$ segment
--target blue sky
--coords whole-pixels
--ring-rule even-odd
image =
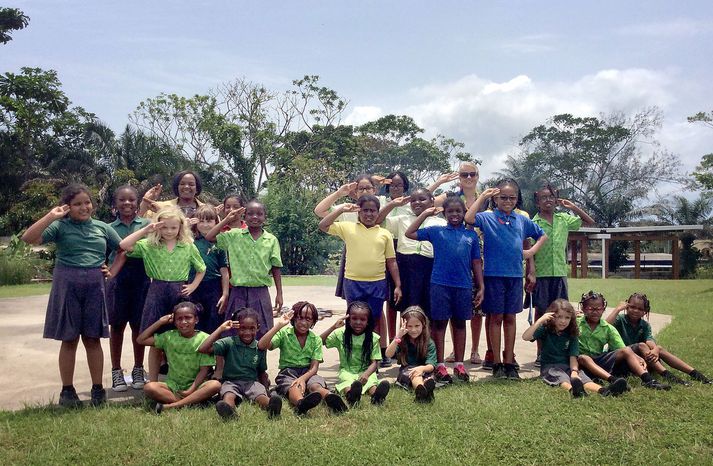
[[[0,48],[0,72],[17,71],[24,65],[57,70],[65,91],[74,104],[87,108],[120,133],[138,102],[163,92],[185,95],[204,93],[222,82],[242,77],[276,90],[288,89],[292,80],[313,73],[350,102],[343,121],[357,124],[391,113],[411,115],[432,136],[438,133],[466,142],[466,149],[483,160],[484,175],[500,169],[504,158],[527,131],[558,112],[591,115],[616,111],[632,113],[654,104],[664,111],[664,124],[657,136],[663,147],[682,158],[684,170],[691,171],[703,154],[713,152],[713,130],[686,122],[686,115],[713,110],[713,3],[704,1],[565,2],[301,1],[284,2],[258,1],[88,2],[35,0],[10,2],[9,6],[21,8],[31,19],[29,27],[13,34],[14,40]]]

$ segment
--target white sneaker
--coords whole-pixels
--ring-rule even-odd
[[[143,389],[146,382],[145,380],[143,367],[139,367],[135,366],[132,371],[132,380],[131,385],[133,389],[139,390]]]
[[[115,392],[123,392],[128,390],[128,386],[125,381],[122,369],[112,369],[112,390]]]

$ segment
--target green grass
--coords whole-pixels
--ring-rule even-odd
[[[72,463],[141,464],[151,463],[200,464],[250,463],[255,464],[437,463],[582,464],[712,464],[713,449],[713,386],[676,387],[670,392],[654,392],[640,387],[639,379],[629,379],[634,391],[616,399],[593,396],[573,401],[564,390],[549,388],[536,379],[522,382],[489,381],[451,387],[436,392],[436,402],[431,406],[415,405],[410,394],[395,388],[380,410],[367,404],[336,418],[321,407],[300,420],[286,408],[278,421],[270,421],[254,406],[240,406],[240,420],[229,424],[219,421],[214,409],[191,409],[155,416],[136,406],[114,406],[104,409],[67,412],[51,407],[28,408],[18,412],[0,412],[0,464]],[[713,372],[710,338],[713,332],[713,280],[683,281],[603,280],[570,280],[570,294],[573,299],[589,289],[604,292],[612,305],[635,291],[643,291],[651,298],[654,311],[674,315],[672,323],[659,335],[660,343],[710,376]]]

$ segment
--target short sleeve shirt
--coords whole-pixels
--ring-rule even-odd
[[[215,243],[210,242],[201,236],[194,241],[194,243],[206,266],[204,281],[220,279],[221,278],[220,269],[228,267],[227,255],[226,255],[225,251],[218,249]],[[194,276],[195,272],[192,268],[189,277],[191,280]]]
[[[369,361],[362,361],[362,353],[366,338],[366,334],[356,335],[352,335],[351,355],[347,357],[344,341],[345,328],[341,327],[333,331],[327,338],[325,344],[326,348],[337,348],[339,353],[340,361],[340,369],[353,374],[359,374],[366,370],[373,360],[381,360],[381,353],[377,334],[372,334],[372,347]]]
[[[342,212],[334,221],[345,222],[358,222],[358,212]],[[386,196],[381,195],[376,197],[378,198],[380,203],[380,208],[383,208],[386,204],[388,202]],[[341,204],[335,204],[328,209],[329,212],[331,212]],[[390,214],[399,209],[397,206]]]
[[[596,356],[604,353],[604,349],[608,344],[608,351],[613,351],[624,347],[625,345],[621,337],[615,328],[603,319],[601,319],[598,325],[592,330],[584,317],[580,317],[577,321],[580,333],[579,338],[579,346],[580,354],[590,356]]]
[[[407,351],[407,356],[406,358],[407,366],[418,366],[431,364],[435,367],[437,364],[437,359],[436,348],[433,340],[429,340],[426,358],[424,359],[419,357],[416,346],[410,341],[406,341]],[[400,346],[397,346],[396,355],[400,354]]]
[[[395,257],[393,237],[389,231],[377,225],[369,228],[358,222],[334,222],[328,229],[327,234],[339,237],[344,240],[346,247],[345,277],[351,280],[360,281],[376,281],[385,279],[386,259]]]
[[[480,258],[480,245],[478,236],[474,231],[461,226],[456,228],[450,225],[444,226],[431,226],[417,230],[417,240],[422,241],[428,241],[433,245],[434,253],[434,263],[430,282],[440,285],[472,289],[472,261]]]
[[[625,315],[619,313],[613,325],[620,335],[625,345],[629,345],[637,343],[644,343],[650,340],[655,342],[650,324],[646,320],[640,319],[637,325],[633,325]]]
[[[545,219],[536,214],[532,220],[536,224],[541,227],[544,232],[548,237],[548,241],[544,243],[538,252],[535,256],[536,273],[538,277],[566,277],[568,272],[566,254],[568,232],[578,230],[582,224],[582,219],[577,216],[562,212],[554,212],[552,225]]]
[[[545,325],[541,325],[535,332],[533,336],[533,341],[538,340],[542,343],[541,356],[541,361],[543,365],[556,364],[562,364],[569,365],[569,358],[579,356],[579,345],[577,336],[573,336],[568,334],[558,334],[548,329]]]
[[[273,337],[271,341],[271,349],[280,349],[279,370],[287,367],[296,368],[300,368],[309,367],[312,360],[322,362],[323,358],[322,345],[322,339],[310,330],[308,334],[304,347],[299,342],[295,334],[293,326],[289,325],[279,330]]]
[[[389,216],[384,220],[383,227],[387,229],[397,240],[397,247],[396,251],[401,254],[416,254],[433,259],[433,247],[430,242],[414,240],[410,239],[405,236],[405,232],[417,217],[413,213],[399,215]],[[447,222],[443,218],[432,216],[425,218],[421,228],[432,226],[446,226]]]
[[[202,206],[204,203],[198,200],[197,196],[194,200],[196,204],[196,207],[180,207],[178,204],[178,198],[176,198],[164,201],[157,201],[156,204],[157,209],[160,210],[167,207],[174,207],[182,211],[185,216],[190,218],[194,215],[197,208]],[[155,212],[149,209],[145,214],[146,218],[151,219],[155,216]]]
[[[228,253],[231,274],[230,283],[234,286],[253,287],[272,286],[272,267],[282,267],[279,241],[275,236],[264,230],[256,241],[248,229],[234,228],[228,231],[218,234],[216,244],[218,248]]]
[[[231,337],[223,338],[215,342],[213,346],[214,355],[225,357],[225,363],[223,373],[224,379],[232,381],[238,380],[251,381],[257,380],[259,374],[267,370],[266,355],[266,351],[258,349],[257,341],[253,340],[251,344],[247,345],[240,340],[236,335]]]
[[[483,254],[485,258],[484,276],[511,277],[523,277],[523,243],[525,239],[530,238],[539,239],[545,232],[528,218],[520,214],[513,212],[507,215],[498,209],[491,211],[476,213],[475,226],[482,231],[484,239],[484,250]]]
[[[42,244],[54,242],[57,246],[56,263],[69,267],[92,268],[97,268],[105,263],[107,250],[113,250],[118,249],[121,239],[114,229],[102,221],[91,219],[81,222],[65,217],[50,224],[43,232],[41,236]]]
[[[179,331],[174,329],[161,334],[154,334],[154,346],[164,351],[169,365],[169,370],[165,382],[173,392],[190,388],[202,366],[215,366],[215,357],[197,352],[197,350],[209,335],[199,330],[190,338],[184,338]]]
[[[122,239],[149,224],[151,220],[137,216],[127,225],[118,218],[113,222],[110,225]],[[109,264],[112,264],[115,259],[117,253],[116,250],[111,250],[108,260]]]
[[[169,251],[164,243],[160,243],[156,246],[151,245],[146,238],[138,241],[131,252],[126,255],[129,257],[138,257],[143,258],[146,272],[149,277],[153,279],[167,281],[179,281],[184,282],[188,279],[191,266],[198,272],[205,272],[206,268],[205,264],[196,246],[192,243],[187,243],[177,242],[173,250]]]

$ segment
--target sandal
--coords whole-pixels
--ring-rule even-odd
[[[482,364],[482,359],[477,351],[475,352],[471,352],[470,358],[470,362],[473,364],[478,365]]]
[[[445,358],[445,362],[450,363],[454,363],[455,361],[455,357],[453,352],[452,352]]]

